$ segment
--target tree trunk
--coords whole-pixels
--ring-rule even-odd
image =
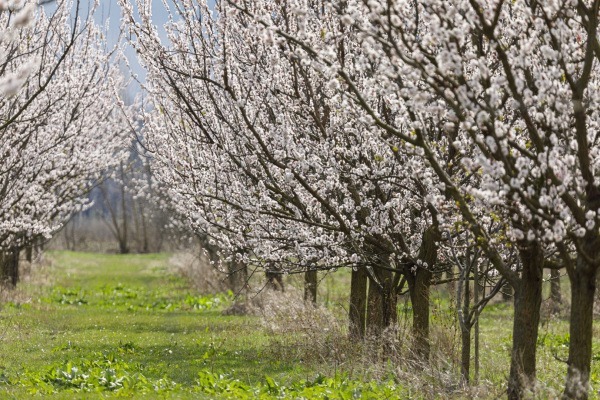
[[[471,350],[471,332],[470,327],[461,327],[461,376],[464,383],[469,384],[470,380],[470,372]]]
[[[19,251],[16,249],[12,249],[10,250],[6,250],[0,253],[0,281],[2,284],[12,288],[16,287],[16,286],[20,279],[19,272]]]
[[[551,269],[551,281],[550,279],[551,286],[551,291],[550,296],[552,312],[554,315],[560,311],[560,306],[562,302],[561,290],[560,285],[560,271],[556,269]]]
[[[66,223],[63,229],[63,234],[65,242],[66,250],[70,251],[74,251],[76,246],[75,231],[76,217],[72,217],[71,220]]]
[[[129,252],[129,247],[128,249],[127,241],[123,239],[119,240],[119,253],[122,254],[128,254]]]
[[[351,338],[362,339],[365,337],[367,300],[367,291],[368,277],[365,268],[352,269],[351,280],[349,314],[349,333]]]
[[[454,273],[454,267],[450,266],[445,275],[447,281],[448,281],[447,285],[447,289],[448,295],[451,299],[453,299],[456,293],[456,283]]]
[[[242,262],[233,261],[228,264],[228,281],[229,287],[237,296],[246,287],[247,283],[248,275],[247,268],[246,264]]]
[[[382,334],[384,328],[383,319],[383,300],[382,289],[374,282],[372,278],[369,278],[367,306],[366,325],[366,331],[368,336],[378,336]]]
[[[409,291],[413,313],[413,338],[414,342],[413,347],[414,354],[418,360],[426,362],[429,358],[430,353],[429,332],[430,290],[432,274],[428,269],[418,268],[415,275],[406,277],[409,287]]]
[[[146,254],[150,252],[150,250],[147,225],[145,212],[144,214],[143,209],[144,208],[140,208],[141,219],[142,229],[142,236],[143,234],[142,241],[143,239],[142,247],[142,251],[145,255]]]
[[[394,326],[397,321],[397,299],[392,272],[378,268],[377,267],[374,271],[379,281],[379,286],[371,277],[369,280],[369,286],[367,312],[367,334],[375,336],[381,335],[385,329]]]
[[[314,305],[316,305],[317,299],[317,284],[318,286],[317,278],[318,278],[316,270],[310,270],[305,272],[304,277],[304,301],[308,303],[309,302]]]
[[[119,240],[119,246],[121,254],[129,254],[128,239],[128,222],[126,192],[126,188],[124,182],[125,178],[125,174],[123,164],[121,162],[120,167],[121,177],[123,181],[121,184],[121,200],[122,222],[122,235]]]
[[[386,277],[383,281],[384,287],[384,328],[395,327],[397,323],[398,319],[398,315],[397,300],[398,298],[396,290],[394,286],[394,277],[392,272],[386,271]]]
[[[33,259],[33,244],[29,244],[26,248],[25,250],[26,256],[26,260],[30,263],[32,263]]]
[[[436,226],[432,226],[424,231],[421,244],[419,251],[418,259],[425,263],[426,267],[419,266],[414,274],[407,270],[406,278],[409,286],[409,290],[413,311],[413,326],[414,354],[419,361],[424,362],[428,362],[430,353],[429,332],[430,331],[429,324],[430,290],[433,274],[436,269],[439,233]]]
[[[267,285],[271,290],[284,292],[284,284],[283,279],[281,274],[277,272],[270,272],[268,271],[264,274],[266,274],[267,281]]]
[[[459,283],[464,289],[464,293],[460,293],[462,296],[462,305],[458,305],[462,307],[462,315],[459,314],[459,323],[461,331],[461,376],[464,382],[468,384],[470,380],[471,343],[471,328],[472,326],[468,317],[470,310],[470,288],[469,275],[468,271],[465,271],[463,278]],[[461,298],[459,296],[458,301],[460,302]]]
[[[571,289],[570,339],[567,377],[564,394],[565,399],[587,399],[588,397],[592,350],[593,307],[596,287],[596,269],[588,265],[579,256],[575,273],[570,277]]]
[[[474,373],[475,382],[478,383],[480,374],[480,337],[479,320],[479,316],[475,316],[474,325],[474,363],[475,375]],[[474,303],[477,304],[479,303],[481,295],[481,284],[480,286],[481,278],[481,272],[480,270],[481,264],[475,261],[473,271],[474,275],[473,296]],[[474,323],[471,320],[470,323]]]
[[[508,399],[522,399],[527,389],[531,388],[535,381],[536,371],[536,351],[542,294],[543,270],[543,252],[541,246],[536,242],[524,244],[520,251],[520,256],[522,263],[522,269],[521,278],[518,285],[514,290],[513,345],[511,355],[511,363],[508,386]]]

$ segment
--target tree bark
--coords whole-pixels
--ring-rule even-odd
[[[436,270],[439,233],[436,226],[432,226],[424,231],[419,252],[418,259],[425,263],[426,267],[419,266],[414,273],[407,271],[406,278],[409,286],[409,290],[413,311],[413,326],[414,354],[419,361],[424,362],[428,362],[430,354],[429,329],[430,288],[432,282],[433,272],[431,272]]]
[[[577,261],[576,271],[570,276],[571,292],[570,337],[567,378],[563,398],[568,399],[588,399],[588,394],[592,352],[593,316],[593,309],[596,287],[596,269],[584,262],[581,255]]]
[[[123,182],[121,182],[121,199],[122,221],[122,235],[119,240],[119,246],[121,254],[129,254],[128,239],[128,220],[127,209],[126,190],[124,180],[125,180],[125,175],[123,163],[121,163],[120,166],[121,180],[122,178]]]
[[[471,350],[471,330],[469,329],[461,328],[461,376],[464,383],[469,384],[470,380],[470,372]]]
[[[284,292],[285,290],[284,285],[283,278],[281,274],[277,272],[270,272],[268,271],[264,274],[266,274],[267,281],[267,285],[271,290]]]
[[[479,316],[475,316],[474,325],[474,366],[475,372],[474,377],[476,383],[479,382],[480,370],[480,335]],[[473,271],[474,275],[473,295],[473,299],[475,304],[479,303],[481,295],[481,273],[480,269],[481,265],[475,260]]]
[[[369,278],[367,306],[366,325],[366,332],[368,336],[378,336],[382,334],[384,328],[383,319],[383,300],[382,289],[374,282],[372,278]]]
[[[426,361],[429,359],[430,351],[429,332],[430,290],[432,274],[429,270],[418,268],[415,275],[406,277],[409,287],[409,291],[413,313],[413,338],[414,342],[413,347],[414,354],[419,361]]]
[[[511,300],[513,297],[513,289],[511,285],[507,282],[501,290],[502,296],[502,300],[507,302]]]
[[[367,291],[368,277],[365,268],[352,269],[351,280],[349,314],[349,333],[351,338],[362,339],[365,337],[367,300]]]
[[[513,345],[511,355],[511,364],[508,385],[508,398],[512,400],[522,399],[526,391],[534,385],[536,374],[536,352],[542,293],[543,271],[543,252],[539,243],[523,243],[520,254],[522,265],[521,279],[514,291]]]
[[[140,214],[141,219],[143,240],[142,245],[142,253],[146,254],[150,252],[147,224],[146,218],[146,214],[144,212],[144,208],[140,208]]]
[[[0,253],[0,281],[2,284],[12,288],[16,287],[16,286],[20,279],[19,272],[19,249],[9,249],[11,250],[6,250]]]
[[[29,244],[25,249],[26,256],[26,260],[30,263],[32,263],[33,259],[33,244]]]
[[[394,326],[397,321],[397,299],[392,272],[386,270],[375,268],[374,272],[379,280],[379,286],[373,279],[369,279],[369,286],[367,312],[367,334],[375,336],[381,335],[386,328]]]
[[[471,325],[469,319],[467,321],[470,310],[470,288],[469,275],[468,270],[464,275],[464,279],[459,283],[464,289],[464,293],[462,293],[462,318],[459,314],[459,321],[461,332],[461,376],[464,382],[468,384],[470,380],[471,343]]]
[[[316,270],[310,270],[305,272],[304,277],[304,301],[308,303],[309,302],[314,305],[316,305],[317,299],[317,288],[318,284],[317,279],[318,278]]]
[[[394,285],[394,273],[385,270],[385,276],[382,281],[384,286],[384,328],[388,328],[396,326],[398,320],[397,295],[396,288]]]

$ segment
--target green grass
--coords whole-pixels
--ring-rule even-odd
[[[320,326],[308,333],[300,329],[274,331],[264,324],[260,316],[224,316],[221,311],[232,303],[232,293],[202,295],[193,290],[188,282],[169,268],[169,255],[114,255],[62,252],[51,252],[47,257],[52,261],[50,266],[32,271],[32,280],[23,283],[0,310],[0,398],[22,399],[37,395],[57,399],[123,397],[146,398],[248,398],[259,399],[282,398],[376,399],[383,398],[502,398],[508,372],[512,330],[512,306],[502,301],[488,306],[481,317],[481,356],[480,383],[470,390],[458,385],[458,357],[460,350],[453,303],[442,287],[433,292],[431,311],[433,357],[431,368],[412,368],[402,353],[391,363],[386,355],[365,345],[348,342],[345,337],[344,320],[350,274],[346,271],[320,275],[319,301],[337,318],[341,318],[341,327]],[[538,373],[540,391],[536,398],[550,398],[560,394],[565,376],[568,345],[568,324],[564,317],[543,318],[538,343]],[[401,352],[410,346],[410,302],[399,301],[400,339],[395,345]],[[600,341],[595,340],[591,398],[597,398],[600,385]],[[287,277],[287,286],[301,288],[301,276]],[[293,315],[282,324],[295,324],[296,319],[313,317]]]
[[[108,255],[62,252],[49,253],[52,265],[46,272],[52,279],[50,284],[31,283],[22,285],[18,301],[5,303],[0,313],[0,341],[2,348],[0,359],[0,398],[22,398],[36,394],[59,398],[120,395],[147,397],[202,398],[239,398],[243,392],[254,398],[269,398],[309,390],[328,390],[339,385],[336,390],[367,394],[369,385],[375,385],[372,390],[389,390],[387,383],[365,384],[340,377],[333,380],[324,377],[318,378],[314,369],[293,359],[273,359],[271,338],[257,317],[223,316],[220,311],[231,302],[232,293],[203,296],[193,291],[187,282],[167,269],[169,255]]]

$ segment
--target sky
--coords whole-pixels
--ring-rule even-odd
[[[100,0],[100,3],[94,15],[94,19],[99,25],[103,26],[108,22],[108,44],[113,47],[119,39],[121,12],[117,0]],[[163,5],[163,0],[152,0],[153,21],[159,28],[159,33],[163,33],[162,38],[165,38],[164,31],[160,28],[168,21],[168,15]],[[143,83],[145,75],[144,69],[138,63],[134,50],[129,45],[126,50],[126,55],[133,72]],[[94,0],[80,0],[80,15],[86,15],[89,11],[90,4]],[[128,89],[130,95],[134,95],[141,90],[137,83],[133,83]],[[50,12],[56,7],[55,3],[51,3],[45,6],[46,10]],[[131,0],[135,4],[135,0]],[[128,71],[123,72],[128,73]]]
[[[94,16],[97,23],[102,24],[108,23],[108,38],[110,46],[115,44],[119,38],[120,28],[121,10],[116,0],[101,0],[97,10]],[[153,21],[159,28],[159,33],[164,33],[160,28],[168,21],[168,15],[163,5],[162,0],[152,0],[152,5]],[[133,72],[143,83],[145,75],[144,69],[139,64],[132,46],[128,46],[126,50],[126,55]],[[141,90],[139,86],[135,81],[129,86],[130,95],[134,95]],[[88,0],[82,0],[84,4]]]
[[[101,25],[108,23],[108,41],[111,46],[115,44],[119,38],[121,13],[117,0],[100,0],[100,3],[94,15],[95,21]],[[161,28],[168,20],[168,14],[163,4],[163,0],[152,0],[152,6],[153,22],[158,28],[159,33],[164,40],[166,36]],[[144,83],[145,72],[138,62],[134,51],[132,47],[128,46],[125,53],[129,61],[133,74],[137,76],[140,81]],[[139,85],[134,82],[128,88],[128,96],[134,97],[141,89]],[[81,14],[87,14],[89,9],[89,4],[94,0],[81,0]],[[52,4],[45,6],[47,10],[51,10],[55,5]],[[215,0],[209,0],[209,4],[214,4]],[[135,8],[135,0],[128,0],[133,3]],[[170,3],[178,0],[166,0]],[[130,72],[124,70],[125,74]]]

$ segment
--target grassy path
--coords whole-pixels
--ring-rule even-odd
[[[227,295],[200,297],[188,287],[185,281],[167,270],[168,257],[164,255],[104,255],[60,252],[51,254],[52,265],[47,272],[53,281],[47,285],[24,284],[19,302],[4,304],[0,314],[0,383],[0,398],[21,398],[36,393],[45,394],[54,393],[55,398],[74,398],[72,388],[90,386],[107,394],[111,370],[116,371],[115,381],[126,375],[125,381],[117,382],[113,392],[124,394],[122,386],[131,385],[129,393],[169,395],[178,398],[198,398],[198,393],[187,391],[196,384],[202,371],[231,374],[247,385],[255,385],[267,374],[276,378],[303,373],[298,366],[284,360],[275,363],[261,354],[268,349],[267,339],[262,333],[255,318],[222,316],[220,310],[228,299]],[[90,398],[89,392],[80,398]],[[78,377],[77,373],[92,377]],[[78,370],[72,375],[73,366]]]
[[[12,294],[0,293],[0,398],[25,399],[35,396],[54,399],[90,399],[107,397],[197,399],[377,399],[496,398],[502,394],[506,379],[511,339],[511,307],[507,302],[488,306],[481,320],[482,340],[481,386],[469,390],[457,386],[457,369],[449,368],[452,356],[457,366],[457,333],[452,329],[455,320],[446,298],[437,296],[432,306],[432,335],[437,350],[431,370],[414,370],[400,358],[397,365],[384,361],[380,364],[362,354],[369,349],[356,343],[346,343],[343,331],[331,336],[321,335],[322,342],[301,339],[302,331],[271,332],[262,325],[260,318],[248,316],[224,316],[221,311],[231,303],[231,295],[200,295],[170,267],[169,255],[113,255],[55,252],[47,255],[52,264],[37,271]],[[543,399],[560,395],[565,367],[558,359],[567,357],[568,322],[562,317],[546,319],[541,325],[538,346],[538,377]],[[322,281],[323,299],[329,310],[338,310],[338,292],[344,293],[343,274]],[[591,398],[600,398],[600,341],[595,340]],[[279,325],[293,325],[298,314],[293,310]],[[327,323],[315,322],[317,330],[327,331]],[[596,323],[594,337],[600,337],[600,327]],[[408,327],[409,313],[402,325]],[[351,352],[340,358],[339,351]]]

